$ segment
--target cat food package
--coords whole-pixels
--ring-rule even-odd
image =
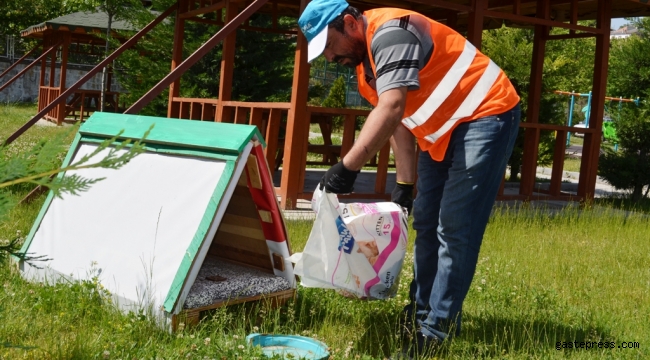
[[[312,208],[317,214],[312,230],[302,253],[296,253],[290,258],[295,264],[294,273],[300,276],[302,286],[337,289],[344,294],[368,300],[391,298],[396,294],[407,246],[407,217],[403,209],[397,204],[390,202],[342,204],[338,202],[337,195],[320,191],[317,187],[312,200]]]

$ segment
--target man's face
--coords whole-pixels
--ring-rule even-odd
[[[365,38],[362,31],[359,31],[360,27],[354,18],[351,16],[349,17],[355,22],[353,26],[346,18],[344,32],[342,33],[333,28],[329,28],[327,42],[323,54],[329,62],[335,62],[348,67],[353,68],[360,64],[364,59],[366,55],[366,47]]]

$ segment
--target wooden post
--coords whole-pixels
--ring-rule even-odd
[[[290,108],[288,114],[283,165],[280,193],[280,205],[282,209],[296,209],[298,195],[302,193],[304,184],[300,180],[305,170],[306,156],[306,147],[309,124],[307,105],[307,91],[309,83],[309,70],[310,66],[307,60],[307,41],[302,33],[298,31],[297,46],[294,61],[294,73]],[[301,13],[307,4],[308,0],[301,0]]]
[[[178,3],[178,8],[176,12],[173,45],[171,67],[172,72],[183,60],[182,51],[183,51],[184,31],[184,26],[185,20],[180,16],[187,11],[188,5],[188,0],[180,0]],[[168,118],[174,117],[176,118],[180,118],[180,105],[172,100],[180,95],[180,78],[170,84],[168,103]]]
[[[483,11],[487,6],[487,0],[473,0],[472,3],[473,11],[469,13],[468,23],[467,40],[471,42],[478,50],[481,50],[482,35],[484,15]]]
[[[61,94],[65,91],[66,87],[67,64],[68,58],[68,52],[71,41],[71,36],[70,32],[64,32],[63,35],[63,42],[61,45],[61,62],[60,66],[59,89],[59,94]],[[65,118],[66,112],[66,101],[64,101],[58,106],[57,117],[57,125],[61,125]]]
[[[112,81],[113,71],[112,64],[108,64],[110,65],[107,65],[107,80],[106,84],[105,95],[106,101],[110,102],[114,107],[113,111],[118,113],[117,104],[114,95],[111,90],[112,85]]]
[[[281,123],[281,117],[282,113],[281,109],[270,109],[265,135],[267,144],[266,153],[267,162],[270,168],[275,169],[277,163],[276,159],[278,147],[278,141]]]
[[[232,85],[234,66],[236,35],[236,30],[230,33],[223,41],[222,58],[221,65],[219,93],[216,120],[220,122],[226,121],[229,122],[231,115],[231,108],[224,109],[222,102],[232,100]],[[237,2],[226,0],[226,17],[225,22],[227,23],[231,21],[237,16],[238,12]]]
[[[449,11],[448,13],[447,11],[447,18],[446,25],[451,28],[455,30],[457,30],[457,13],[453,11]]]
[[[606,89],[608,69],[609,46],[610,42],[609,31],[611,24],[611,0],[598,0],[597,26],[600,31],[596,36],[595,66],[594,69],[591,107],[589,123],[589,127],[598,131],[594,133],[586,133],[584,140],[579,182],[578,189],[578,196],[584,199],[593,199],[595,191],[598,162],[599,158]]]
[[[53,87],[55,86],[55,81],[56,61],[56,50],[54,50],[51,54],[50,70],[48,86],[52,88]],[[60,39],[56,39],[57,41]]]
[[[550,195],[555,196],[561,195],[561,189],[564,160],[566,152],[567,131],[561,130],[556,132],[552,169],[551,182],[549,186],[549,191]]]
[[[545,47],[549,30],[548,26],[536,25],[535,29],[530,82],[528,102],[528,110],[526,118],[527,123],[537,124],[539,121],[540,103],[542,86],[542,75],[545,52]],[[528,196],[532,195],[535,179],[539,146],[540,132],[540,128],[526,128],[525,132],[520,188],[520,194]],[[549,3],[548,1],[539,1],[537,8],[537,18],[547,18]]]
[[[38,107],[39,111],[46,106],[47,106],[46,97],[44,93],[44,89],[42,89],[45,85],[45,69],[47,65],[47,57],[43,57],[41,61],[40,68],[39,88],[38,95]],[[42,49],[44,53],[51,45],[51,41],[50,36],[44,34]]]
[[[48,59],[44,58],[41,61],[40,69],[39,86],[39,87],[43,87],[45,84],[45,68],[47,65],[47,60]],[[44,52],[51,46],[50,42],[49,37],[45,36],[43,40],[42,49],[43,53]]]

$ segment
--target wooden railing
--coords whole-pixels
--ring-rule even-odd
[[[520,200],[524,201],[545,199],[543,200],[586,200],[585,196],[580,194],[580,187],[586,186],[586,178],[583,173],[591,170],[590,166],[592,166],[589,160],[581,156],[581,163],[578,195],[562,191],[562,185],[564,168],[564,162],[566,155],[568,132],[584,134],[585,142],[597,137],[601,137],[601,130],[593,128],[577,128],[568,126],[536,123],[531,123],[521,122],[519,131],[532,132],[531,138],[535,139],[536,147],[531,147],[535,152],[532,158],[537,158],[539,149],[540,138],[542,132],[553,132],[555,140],[553,152],[553,157],[550,182],[549,183],[548,189],[536,186],[537,161],[528,163],[524,160],[521,171],[521,178],[518,194],[504,194],[504,186],[502,185],[497,197],[498,200]]]
[[[73,97],[66,105],[65,118],[72,118],[73,121],[83,121],[85,117],[89,117],[91,112],[98,111],[100,110],[101,94],[101,90],[94,90],[80,89],[75,91]],[[105,101],[104,111],[109,112],[120,112],[119,101],[119,92],[106,91],[104,95]]]
[[[79,89],[74,91],[71,100],[66,103],[63,103],[49,110],[43,117],[47,120],[55,122],[59,125],[59,116],[62,105],[65,109],[62,115],[61,121],[67,120],[78,121],[83,121],[84,117],[88,117],[90,112],[99,111],[100,98],[101,94],[99,90],[93,90]],[[39,112],[60,96],[61,90],[59,87],[40,86],[39,90],[38,105]],[[105,111],[119,112],[118,103],[119,105],[119,93],[115,92],[105,92],[105,98],[108,105],[105,109]]]
[[[282,123],[290,108],[290,103],[263,103],[228,101],[222,102],[224,116],[221,120],[217,118],[218,99],[207,99],[174,97],[171,108],[170,117],[175,118],[208,121],[231,122],[229,123],[256,125],[263,136],[267,146],[264,152],[270,168],[276,169],[280,166],[284,149],[284,138],[281,134]]]
[[[224,101],[220,104],[218,99],[208,99],[173,97],[170,109],[170,117],[174,118],[256,125],[264,137],[267,146],[265,155],[271,171],[277,171],[280,167],[284,158],[291,156],[301,160],[304,164],[304,169],[307,165],[306,154],[291,148],[286,150],[284,138],[287,116],[290,109],[290,103],[243,102],[235,101]],[[328,108],[309,106],[307,110],[309,121],[304,121],[304,126],[308,127],[312,123],[318,124],[323,138],[323,144],[310,143],[308,138],[304,138],[306,151],[323,156],[321,161],[310,161],[310,165],[331,165],[340,160],[352,147],[355,137],[355,124],[358,117],[366,117],[370,110]],[[377,167],[377,173],[373,193],[355,193],[354,198],[381,199],[388,199],[386,192],[387,171],[389,167],[390,147],[388,142],[382,149],[367,165]],[[332,143],[332,127],[333,117],[343,116],[343,131],[340,145]],[[310,200],[313,192],[304,191],[304,171],[300,183],[303,188],[298,189],[299,198]],[[222,117],[218,118],[219,106],[223,106]]]
[[[38,106],[38,110],[39,112],[59,97],[60,93],[60,88],[58,87],[41,86],[39,89]],[[44,115],[43,117],[48,120],[52,121],[57,122],[59,111],[61,106],[64,106],[64,103],[61,104],[53,108]]]
[[[330,108],[317,107],[315,106],[307,106],[307,112],[311,123],[318,123],[323,136],[324,144],[307,144],[307,152],[323,154],[323,159],[321,163],[310,163],[320,165],[330,165],[334,164],[347,154],[347,152],[351,149],[355,139],[357,118],[362,117],[368,117],[370,110]],[[378,153],[365,165],[377,168],[375,180],[374,191],[369,193],[360,193],[356,192],[352,195],[340,195],[339,198],[372,199],[381,199],[386,200],[390,198],[386,191],[386,184],[389,165],[390,153],[390,144],[387,142]],[[332,143],[331,136],[333,118],[339,116],[344,117],[341,145],[336,145]],[[298,197],[302,199],[311,200],[313,192],[302,192]]]

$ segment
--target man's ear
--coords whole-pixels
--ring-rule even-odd
[[[343,20],[344,20],[345,28],[349,28],[351,30],[356,30],[357,26],[358,26],[357,19],[353,16],[349,14],[345,14]]]

